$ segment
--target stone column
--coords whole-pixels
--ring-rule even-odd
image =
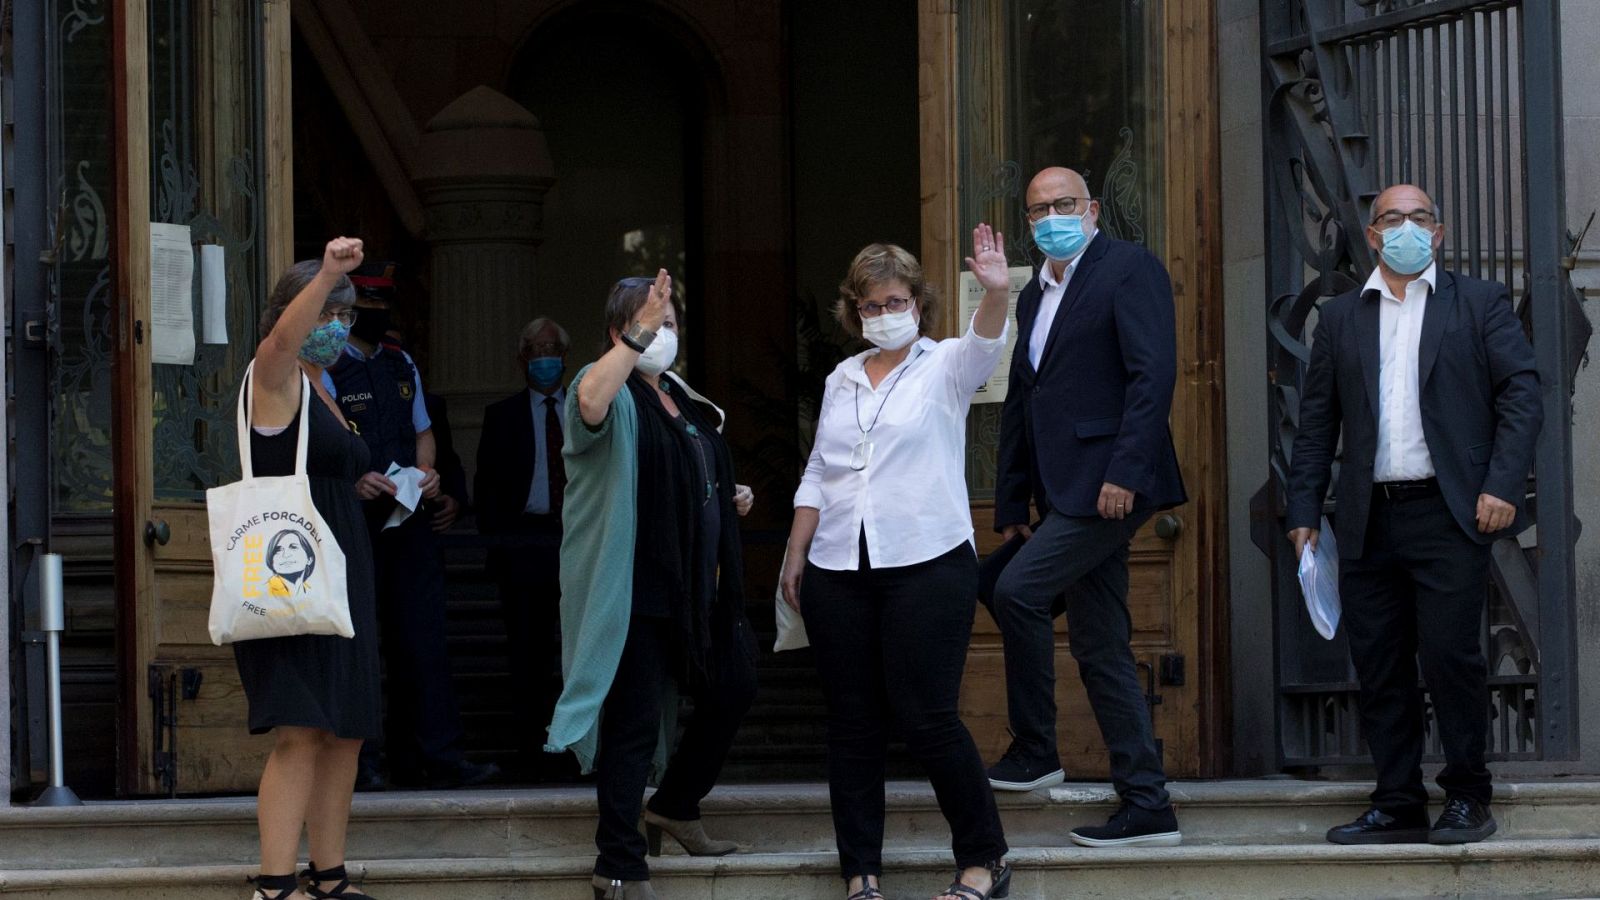
[[[424,127],[414,178],[425,210],[425,236],[432,248],[430,370],[424,373],[429,390],[448,399],[455,445],[472,477],[485,406],[523,384],[515,366],[516,336],[533,314],[537,249],[543,238],[543,198],[554,182],[554,170],[540,125],[534,116],[511,99],[486,86],[478,86],[451,103]]]

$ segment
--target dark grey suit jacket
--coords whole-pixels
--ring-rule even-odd
[[[1503,285],[1440,271],[1425,311],[1418,354],[1421,415],[1425,439],[1445,501],[1458,524],[1473,540],[1484,544],[1519,532],[1529,525],[1524,506],[1527,480],[1542,419],[1538,380],[1532,351]],[[1342,559],[1362,557],[1371,498],[1378,423],[1379,373],[1379,292],[1356,290],[1324,303],[1315,332],[1290,467],[1287,528],[1318,527],[1341,429],[1343,438],[1335,529]],[[1481,534],[1476,527],[1477,496],[1484,492],[1517,506],[1515,524],[1499,533]]]

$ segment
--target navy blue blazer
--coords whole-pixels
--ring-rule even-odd
[[[1043,292],[1037,273],[1018,298],[1018,336],[1010,367],[1008,394],[1003,406],[996,487],[995,529],[1030,522],[1029,503],[1070,516],[1095,518],[1102,485],[1107,481],[1135,492],[1135,509],[1170,508],[1187,500],[1169,428],[1170,407],[1176,378],[1176,323],[1170,278],[1163,264],[1143,247],[1099,233],[1090,241],[1063,295],[1036,372],[1028,357],[1028,346]]]
[[[1533,352],[1512,307],[1506,286],[1440,270],[1425,310],[1418,354],[1421,415],[1424,435],[1442,495],[1459,526],[1480,545],[1518,533],[1530,524],[1524,507],[1526,485],[1543,416]],[[1341,558],[1359,559],[1363,552],[1372,491],[1378,427],[1379,369],[1379,293],[1355,289],[1325,302],[1321,308],[1299,410],[1299,428],[1293,443],[1286,520],[1288,528],[1318,528],[1341,430],[1343,435],[1335,528]],[[1477,496],[1485,492],[1518,507],[1512,527],[1489,535],[1478,532],[1476,521]]]

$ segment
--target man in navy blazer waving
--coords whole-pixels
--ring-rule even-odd
[[[988,563],[995,587],[987,601],[1003,635],[1012,745],[988,775],[996,790],[1031,790],[1063,781],[1056,738],[1053,618],[1065,611],[1071,648],[1111,758],[1113,781],[1122,803],[1105,826],[1079,827],[1070,836],[1084,846],[1173,845],[1181,841],[1130,644],[1132,626],[1127,604],[1129,547],[1136,530],[1156,512],[1186,500],[1168,424],[1176,373],[1175,314],[1170,279],[1162,263],[1144,248],[1096,232],[1100,206],[1077,171],[1049,167],[1032,178],[1025,197],[1035,242],[1049,259],[1017,300],[1018,335],[1002,417],[997,477],[995,525],[1008,542]],[[1040,517],[1031,528],[1030,500]]]
[[[1399,184],[1374,200],[1366,238],[1379,263],[1364,286],[1323,303],[1315,330],[1289,476],[1287,523],[1297,554],[1315,546],[1336,448],[1342,435],[1336,514],[1343,624],[1360,685],[1362,723],[1378,774],[1368,813],[1327,833],[1333,843],[1471,843],[1492,835],[1491,778],[1485,762],[1489,702],[1481,630],[1490,560],[1489,545],[1526,528],[1526,485],[1543,416],[1533,354],[1504,286],[1444,271],[1433,261],[1445,231],[1433,201],[1418,187]],[[1424,746],[1424,711],[1417,680],[1419,653],[1447,763],[1437,780],[1446,795],[1445,808],[1430,829],[1420,765]]]

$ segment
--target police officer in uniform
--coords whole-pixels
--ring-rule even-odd
[[[386,675],[387,716],[385,730],[388,761],[396,782],[441,787],[459,787],[485,783],[499,773],[496,765],[468,763],[461,749],[462,725],[453,688],[446,644],[444,570],[432,523],[441,492],[436,466],[436,446],[417,368],[409,355],[384,343],[395,293],[392,263],[369,263],[350,275],[357,289],[356,318],[343,357],[326,371],[330,390],[351,426],[359,431],[371,450],[372,469],[357,482],[373,544],[382,654]],[[384,475],[391,463],[416,467],[428,473],[421,485],[426,503],[396,528],[382,527],[396,506],[394,483]],[[367,742],[357,788],[370,791],[384,787],[377,742]]]

